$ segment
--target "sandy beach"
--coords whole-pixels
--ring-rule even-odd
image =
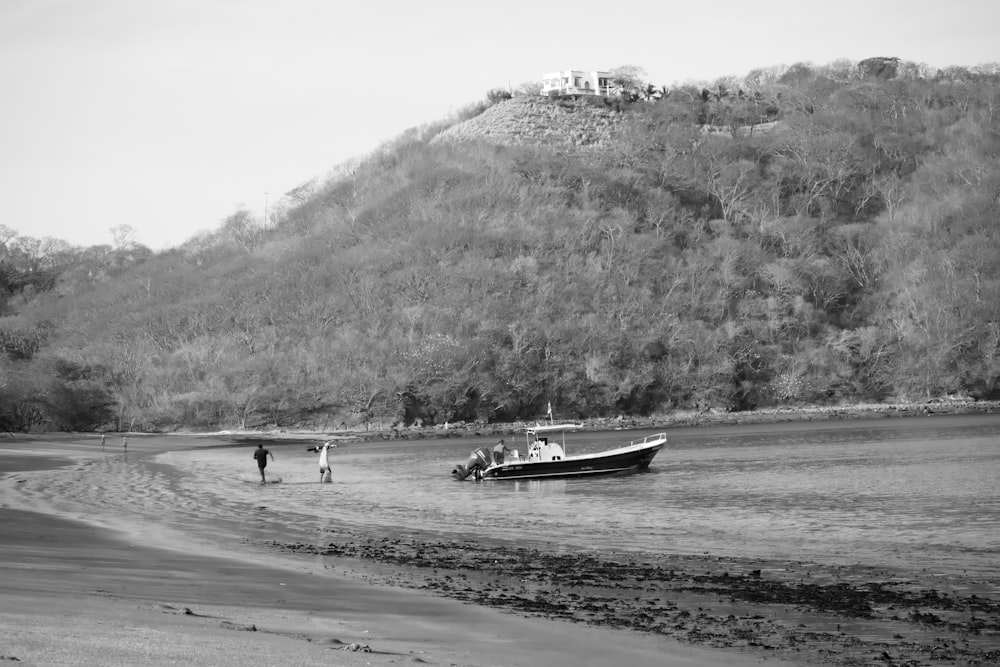
[[[696,665],[802,664],[757,651],[723,650],[654,634],[550,618],[551,614],[522,614],[435,591],[432,586],[414,585],[413,573],[347,576],[347,565],[335,573],[307,555],[274,544],[269,552],[227,544],[206,545],[196,539],[170,549],[175,529],[148,523],[130,528],[126,519],[112,527],[89,521],[85,506],[75,511],[74,499],[48,494],[45,480],[55,475],[87,476],[88,466],[119,454],[109,442],[106,452],[94,436],[59,436],[18,436],[0,441],[0,636],[0,661],[29,665],[154,665],[179,664],[220,665],[309,664],[369,665],[406,663],[440,665]],[[129,440],[128,457],[152,457],[180,439],[134,437]]]

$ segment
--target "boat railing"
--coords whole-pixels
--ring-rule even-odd
[[[644,437],[641,441],[632,441],[629,446],[644,446],[652,442],[660,440],[666,441],[666,432],[660,432],[660,433],[648,435]]]

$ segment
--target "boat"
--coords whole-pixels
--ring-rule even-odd
[[[525,429],[527,452],[523,459],[517,449],[507,449],[502,440],[492,451],[485,447],[474,450],[465,464],[457,464],[451,474],[456,480],[464,480],[470,477],[477,480],[513,480],[576,477],[617,473],[648,468],[652,460],[667,441],[665,432],[646,436],[641,440],[633,441],[626,445],[598,452],[572,455],[566,454],[565,432],[582,429],[582,424],[537,424]]]

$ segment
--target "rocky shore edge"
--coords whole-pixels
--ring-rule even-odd
[[[980,400],[946,397],[919,402],[897,403],[877,403],[822,406],[818,405],[781,407],[732,412],[713,408],[698,410],[678,410],[650,416],[621,416],[580,419],[559,418],[554,421],[576,423],[585,431],[633,430],[778,423],[914,417],[918,416],[991,414],[1000,411],[1000,400]],[[241,436],[265,439],[290,439],[368,441],[512,435],[535,423],[543,422],[549,417],[543,416],[536,420],[510,423],[449,422],[441,424],[404,426],[397,424],[370,423],[366,428],[351,427],[304,429],[262,429],[242,431],[229,430],[211,434],[222,436]]]
[[[419,590],[520,615],[558,619],[578,624],[664,636],[694,645],[744,652],[756,659],[784,659],[800,664],[943,666],[948,665],[992,665],[1000,663],[1000,600],[997,581],[955,580],[929,572],[913,573],[860,565],[847,566],[696,555],[580,551],[482,541],[444,540],[420,533],[375,536],[343,527],[328,532],[327,539],[312,543],[267,541],[259,545],[279,552],[328,557],[365,579]]]

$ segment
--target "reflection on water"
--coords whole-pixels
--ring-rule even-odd
[[[566,493],[567,481],[562,479],[554,479],[552,480],[514,480],[505,484],[511,492],[516,492],[529,493],[537,496],[562,494]]]

